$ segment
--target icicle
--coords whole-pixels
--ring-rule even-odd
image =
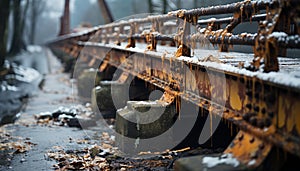
[[[140,138],[138,137],[135,141],[135,148],[138,148],[138,146],[140,142]]]
[[[212,112],[209,111],[210,119],[210,130],[211,144],[211,148],[213,146],[212,137]]]

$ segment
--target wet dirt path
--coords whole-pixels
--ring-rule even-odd
[[[104,131],[111,131],[105,127],[101,128],[97,127],[98,131],[85,130],[81,130],[77,128],[72,128],[65,126],[57,126],[49,124],[44,125],[40,124],[36,124],[36,120],[34,119],[34,115],[47,111],[51,112],[61,106],[68,107],[76,105],[81,105],[77,98],[77,92],[75,84],[69,77],[69,73],[62,73],[63,68],[61,64],[48,49],[44,49],[47,56],[50,68],[50,72],[46,75],[43,89],[39,90],[36,96],[30,99],[25,111],[23,111],[19,120],[14,124],[7,125],[1,128],[4,132],[9,132],[9,140],[12,137],[22,137],[22,142],[26,142],[31,147],[22,152],[15,152],[13,149],[14,155],[8,155],[2,159],[2,167],[0,164],[0,170],[23,170],[21,171],[30,170],[53,170],[53,165],[57,162],[47,158],[46,153],[56,148],[65,150],[72,149],[72,150],[81,149],[90,145],[91,144],[77,143],[83,140],[90,140],[92,135],[95,135]]]

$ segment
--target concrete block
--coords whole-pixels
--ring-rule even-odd
[[[116,81],[101,81],[99,86],[95,87],[92,91],[92,100],[91,100],[93,111],[100,112],[110,111],[114,112],[118,109],[116,108],[121,108],[125,106],[128,99],[127,96],[128,93],[126,89],[126,85],[124,83],[120,83]],[[113,92],[110,90],[114,90]],[[111,97],[113,96],[114,98]]]
[[[175,106],[159,101],[128,101],[126,107],[117,111],[116,116],[116,132],[120,134],[116,136],[116,142],[118,146],[123,152],[132,154],[136,153],[136,154],[142,151],[153,151],[151,152],[159,151],[163,149],[165,150],[172,141],[172,131],[168,131],[165,135],[165,132],[171,128],[174,122],[175,112]],[[160,135],[164,134],[164,136]]]
[[[87,69],[82,72],[84,73],[81,73],[77,80],[78,94],[82,99],[88,99],[85,101],[90,101],[91,99],[91,93],[93,88],[97,85],[98,85],[101,79],[101,75],[97,70],[90,68],[92,69]]]

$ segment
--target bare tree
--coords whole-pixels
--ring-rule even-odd
[[[198,0],[193,0],[193,4],[194,8],[197,8],[198,4],[198,2],[197,4]]]
[[[177,9],[180,9],[181,7],[181,0],[177,0],[176,3]],[[193,0],[196,1],[197,3],[197,0]]]
[[[64,10],[63,14],[60,18],[60,27],[59,36],[67,34],[71,33],[70,32],[70,0],[65,0]]]
[[[133,13],[136,14],[138,13],[138,10],[136,0],[132,0]]]
[[[43,0],[30,0],[30,12],[29,16],[30,20],[29,27],[29,42],[30,44],[34,44],[35,43],[36,27],[38,19],[41,14],[45,8],[45,1]]]
[[[20,52],[21,50],[26,48],[26,45],[24,40],[24,36],[23,36],[26,19],[27,12],[29,3],[27,2],[30,0],[26,0],[25,3],[23,10],[22,11],[22,6],[21,4],[22,0],[13,0],[13,9],[12,7],[13,13],[13,36],[12,41],[11,48],[9,52],[10,55],[14,55]]]
[[[168,1],[166,0],[162,0],[159,2],[154,3],[152,0],[148,0],[148,7],[149,7],[148,9],[149,13],[161,13],[163,14],[167,12],[168,6]]]
[[[149,11],[148,9],[149,13],[153,13],[154,12],[154,8],[152,0],[148,0],[148,5],[149,9],[148,7]]]
[[[166,14],[167,12],[168,3],[167,0],[162,0],[163,5],[162,8],[163,8],[162,11],[163,14]]]
[[[100,6],[101,12],[102,14],[106,24],[110,23],[114,21],[113,17],[109,8],[106,1],[104,0],[98,0],[99,8]]]
[[[0,38],[0,69],[1,69],[4,63],[6,55],[7,55],[7,37],[8,21],[10,9],[10,0],[1,0],[0,3]]]

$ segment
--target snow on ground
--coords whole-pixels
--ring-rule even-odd
[[[42,51],[42,47],[37,45],[31,45],[27,46],[27,51],[31,53],[40,52]]]

